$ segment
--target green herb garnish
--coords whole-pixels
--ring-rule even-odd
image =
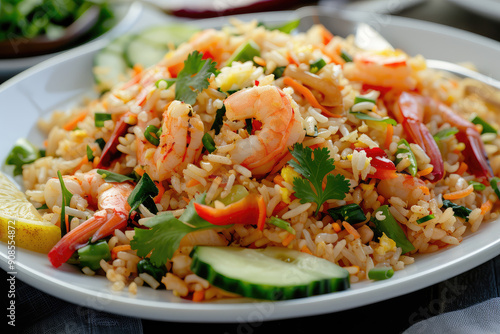
[[[105,121],[110,120],[112,119],[112,115],[108,113],[102,113],[96,112],[94,115],[95,120],[94,121],[96,127],[103,127]]]
[[[203,54],[196,51],[190,54],[184,62],[184,67],[179,73],[177,78],[175,90],[175,100],[182,101],[188,104],[194,104],[196,101],[197,94],[209,87],[209,77],[216,72],[216,63],[210,59],[202,60]]]
[[[30,164],[42,156],[41,151],[38,149],[26,139],[21,138],[16,141],[14,146],[9,153],[5,161],[5,164],[15,166],[13,173],[14,177],[15,176],[22,174],[22,166],[26,164]]]
[[[448,200],[443,200],[443,205],[442,207],[446,209],[448,208],[452,208],[454,212],[454,215],[461,218],[464,218],[467,223],[470,214],[472,210],[463,206],[459,205],[456,204]]]

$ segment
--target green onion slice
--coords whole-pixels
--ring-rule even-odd
[[[286,221],[274,216],[272,216],[271,218],[270,216],[269,222],[277,227],[282,229],[285,230],[291,234],[295,235],[296,233],[296,232],[290,224]]]
[[[416,221],[418,223],[416,224],[421,224],[435,218],[435,215],[434,214],[430,214],[421,218]]]
[[[480,117],[476,115],[471,120],[472,123],[475,124],[479,124],[482,126],[482,130],[481,134],[488,133],[493,133],[497,134],[497,130],[487,122]]]
[[[366,221],[366,217],[364,213],[362,207],[357,204],[353,203],[334,208],[331,208],[327,210],[330,215],[335,221],[339,220],[346,221],[350,224],[354,224]]]
[[[310,64],[310,72],[312,73],[316,73],[320,71],[326,64],[325,60],[322,58],[321,58],[316,61]]]
[[[95,159],[94,158],[93,152],[89,145],[87,145],[86,149],[86,153],[88,161],[91,162]]]
[[[96,112],[94,116],[95,118],[95,126],[98,127],[102,127],[104,126],[104,122],[112,119],[112,115],[108,113],[102,113]]]
[[[131,177],[106,170],[102,169],[97,169],[97,173],[101,175],[103,179],[107,182],[119,182],[133,181],[137,181],[137,180]]]
[[[144,135],[147,140],[152,144],[156,146],[158,146],[160,142],[159,138],[158,133],[160,130],[159,128],[153,125],[148,125],[150,126],[147,126],[144,132]]]
[[[345,60],[347,62],[352,62],[353,60],[351,56],[346,52],[345,51],[341,51],[341,55],[340,53],[341,58]]]
[[[371,99],[363,96],[356,96],[354,100],[354,104],[355,104],[363,102],[370,102],[376,104],[376,100]]]
[[[367,120],[371,121],[380,122],[393,125],[397,125],[397,123],[394,119],[388,118],[390,117],[380,118],[374,117],[362,112],[349,112],[352,114],[357,118],[363,120]]]
[[[176,79],[171,78],[169,79],[160,79],[154,83],[157,88],[159,88],[159,84],[162,82],[165,82],[166,84],[165,90],[171,87],[176,81]]]
[[[368,278],[374,280],[383,280],[391,278],[394,274],[394,270],[390,267],[375,267],[371,269],[370,269],[368,273]]]
[[[474,185],[473,186],[474,190],[479,191],[481,191],[485,189],[486,187],[487,186],[482,183],[472,180],[467,183]]]
[[[215,143],[213,139],[209,133],[205,133],[203,137],[202,138],[202,142],[205,148],[210,153],[214,152],[216,150]]]

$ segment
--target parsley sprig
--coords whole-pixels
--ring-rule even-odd
[[[209,87],[209,79],[211,75],[216,73],[216,63],[210,59],[202,60],[203,54],[195,51],[189,55],[185,61],[183,69],[180,71],[176,80],[175,95],[175,99],[190,104],[194,104],[196,101],[197,94]]]
[[[335,169],[334,160],[329,156],[329,152],[327,148],[317,148],[313,150],[309,147],[305,147],[301,144],[295,144],[291,153],[296,160],[291,160],[287,163],[305,178],[295,178],[293,182],[293,188],[295,191],[295,196],[300,199],[301,203],[315,202],[317,206],[315,214],[317,215],[322,204],[329,199],[335,199],[340,200],[344,199],[346,194],[349,190],[349,182],[344,176],[339,174],[335,175],[330,173]],[[323,189],[323,183],[326,177],[325,187]]]

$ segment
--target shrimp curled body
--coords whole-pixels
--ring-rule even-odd
[[[234,148],[230,153],[233,162],[251,169],[256,176],[270,172],[276,163],[288,153],[287,149],[304,138],[305,134],[302,124],[302,118],[299,112],[292,107],[291,99],[280,89],[274,86],[257,86],[237,92],[226,99],[224,103],[226,108],[226,115],[229,120],[235,120],[256,119],[262,123],[261,129],[248,137],[237,141]]]

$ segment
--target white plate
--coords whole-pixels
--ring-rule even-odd
[[[500,220],[483,224],[478,233],[466,237],[461,245],[429,255],[418,257],[417,261],[388,280],[355,284],[348,290],[330,294],[288,301],[272,302],[259,302],[246,299],[239,299],[205,303],[194,303],[177,298],[167,291],[155,291],[146,287],[141,287],[135,297],[126,291],[116,292],[110,291],[110,284],[104,277],[86,277],[76,268],[67,264],[55,270],[44,255],[17,249],[15,268],[9,269],[6,244],[0,247],[0,266],[8,272],[15,271],[19,279],[43,291],[70,302],[109,312],[155,320],[183,322],[254,322],[323,314],[361,306],[409,293],[447,279],[475,267],[500,254]],[[106,42],[100,41],[56,57],[34,67],[0,86],[0,106],[4,118],[0,126],[3,140],[0,144],[0,157],[4,157],[17,138],[25,136],[36,142],[41,142],[41,135],[35,128],[36,119],[57,107],[72,103],[84,94],[89,92],[93,81],[91,73],[92,57]],[[270,22],[288,20],[298,15],[307,16],[314,12],[321,12],[325,24],[332,27],[335,34],[344,35],[352,31],[356,19],[372,24],[396,46],[408,50],[412,54],[418,53],[434,58],[454,61],[475,60],[481,69],[495,77],[500,79],[500,68],[488,68],[488,64],[494,64],[500,55],[500,45],[488,39],[438,25],[400,18],[371,15],[362,17],[355,13],[329,14],[309,8],[294,12],[267,13],[259,14],[259,19]],[[204,27],[211,27],[220,25],[226,18],[198,21]],[[243,15],[241,19],[249,19],[257,15]],[[310,17],[302,20],[305,25],[310,21]]]
[[[463,8],[475,13],[494,20],[500,21],[500,0],[447,0]]]
[[[94,39],[94,40],[109,39],[124,33],[132,26],[141,14],[142,10],[142,6],[140,2],[127,3],[129,4],[115,5],[113,7],[115,18],[117,22],[110,30]],[[36,56],[6,59],[0,59],[0,79],[12,76],[32,66],[41,62],[64,52],[64,51],[50,53]],[[71,48],[80,48],[82,45]]]

